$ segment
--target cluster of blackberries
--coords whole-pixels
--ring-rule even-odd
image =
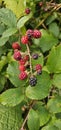
[[[13,55],[14,59],[18,61],[19,65],[20,74],[19,75],[19,79],[22,80],[26,79],[28,76],[27,70],[25,69],[27,69],[26,65],[29,64],[29,59],[30,59],[29,55],[24,55],[26,54],[23,55],[20,50],[21,50],[21,48],[18,42],[14,42],[12,45],[12,47],[14,50],[14,54]],[[26,35],[24,36],[22,36],[21,41],[22,44],[29,44],[31,38],[40,38],[41,36],[41,32],[38,30],[33,30],[29,29],[26,31]],[[29,80],[29,84],[32,86],[35,86],[37,82],[37,80],[35,76],[30,76]],[[40,64],[36,64],[35,69],[36,72],[37,70],[37,74],[40,74],[42,69],[42,66]],[[34,54],[32,54],[32,58],[36,60],[37,58],[38,60],[38,54],[36,53]]]
[[[18,61],[19,63],[19,71],[20,69],[19,79],[22,80],[26,79],[28,76],[26,72],[26,66],[25,65],[28,60],[29,60],[29,56],[28,55],[22,56],[21,52],[20,51],[21,48],[19,44],[17,43],[19,42],[14,42],[12,45],[13,50],[14,48],[14,54],[13,55],[14,59]]]
[[[25,32],[27,33],[23,36],[22,35],[21,42],[24,44],[29,44],[30,39],[32,38],[36,38],[37,39],[41,37],[41,32],[40,31],[36,29],[34,30],[29,29]]]

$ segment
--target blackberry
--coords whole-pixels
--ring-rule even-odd
[[[35,29],[33,32],[33,37],[37,39],[41,37],[41,32],[39,30]]]
[[[31,78],[30,76],[29,83],[31,86],[35,86],[37,82],[37,78],[33,76]]]
[[[28,8],[26,8],[25,11],[26,14],[29,14],[31,10]]]
[[[17,51],[14,52],[14,56],[13,54],[14,59],[18,61],[21,60],[21,55],[20,51],[15,50]]]
[[[25,71],[26,69],[27,68],[23,65],[20,65],[19,68],[20,71]]]
[[[19,44],[17,43],[19,42],[15,42],[12,44],[12,48],[15,50],[16,49],[20,50],[21,48]]]
[[[19,75],[19,79],[22,80],[26,79],[27,77],[27,73],[24,71],[22,71]]]
[[[22,44],[28,44],[28,36],[24,35],[26,36],[22,36],[21,40]]]
[[[19,62],[20,65],[25,65],[26,62],[22,57]]]
[[[32,55],[33,60],[34,59],[38,59],[38,54],[36,53]]]
[[[33,30],[29,29],[26,31],[26,35],[27,35],[29,39],[33,36]]]
[[[42,70],[42,68],[41,64],[36,64],[35,69],[37,70],[35,71]]]

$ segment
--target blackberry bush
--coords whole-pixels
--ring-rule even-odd
[[[61,5],[60,0],[51,1],[45,0],[46,1],[36,0],[11,0],[13,1],[5,0],[0,0],[0,118],[1,116],[0,123],[0,130],[60,130],[61,128],[61,75],[61,20],[60,22],[61,15],[60,13],[61,9]]]

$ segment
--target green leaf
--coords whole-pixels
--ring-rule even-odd
[[[46,72],[42,72],[42,74],[37,77],[37,82],[36,86],[32,87],[29,85],[26,90],[26,96],[31,99],[37,99],[35,100],[46,98],[44,97],[48,96],[51,85],[51,81],[48,73]]]
[[[60,89],[61,89],[61,73],[57,74],[54,74],[53,79],[53,83],[52,84]]]
[[[43,52],[47,51],[53,47],[54,46],[58,44],[58,38],[57,38],[51,33],[46,30],[42,29],[43,30],[40,30],[42,34],[41,38],[37,39],[34,40],[34,43],[41,48]]]
[[[48,25],[54,21],[57,17],[57,13],[55,11],[53,14],[48,17],[46,21],[46,25]]]
[[[56,113],[61,112],[61,96],[57,96],[57,97],[52,98],[54,99],[50,99],[47,105],[48,108],[51,113]]]
[[[16,33],[17,31],[17,29],[15,28],[10,28],[5,31],[4,32],[2,36],[4,38],[8,37]]]
[[[11,89],[7,90],[0,95],[0,103],[4,105],[12,107],[17,105],[23,101],[24,97],[23,93],[22,92],[21,88],[14,88],[16,89]]]
[[[29,15],[21,17],[18,22],[17,25],[18,30],[19,29],[23,27],[26,22],[32,17],[32,14],[29,14]]]
[[[40,126],[43,126],[44,125],[49,121],[50,117],[51,117],[49,112],[45,106],[44,107],[42,102],[36,102],[36,103],[33,108],[35,109],[39,116],[40,122]]]
[[[9,38],[7,37],[1,37],[0,40],[0,46],[2,46],[7,42]]]
[[[56,120],[54,124],[55,124],[55,126],[59,128],[59,130],[61,129],[61,119],[57,119],[59,120]]]
[[[7,49],[6,50],[6,46],[2,46],[2,48],[0,45],[0,56],[1,58],[2,54],[6,53]]]
[[[16,8],[17,9],[16,16],[19,18],[24,15],[24,13],[26,6],[26,0],[21,1],[23,0],[18,0],[18,4]],[[19,12],[19,10],[20,10],[20,11]]]
[[[44,106],[40,106],[40,108],[37,108],[37,111],[39,115],[40,122],[40,126],[42,126],[48,122],[50,118],[50,115],[48,111]]]
[[[6,80],[4,76],[1,74],[0,75],[0,92],[3,90]]]
[[[61,126],[60,120],[61,122],[61,120],[56,118],[55,115],[52,114],[51,116],[52,118],[51,117],[49,121],[46,125],[46,126],[41,129],[43,130],[60,130]]]
[[[15,61],[11,62],[8,66],[7,71],[7,75],[12,84],[16,87],[24,86],[25,84],[25,80],[23,81],[19,80],[19,74],[20,72],[18,68],[18,63]]]
[[[54,22],[50,24],[49,27],[50,33],[51,31],[54,35],[54,36],[58,37],[59,35],[59,27],[56,22]]]
[[[5,26],[1,24],[0,25],[0,35],[2,35],[2,34],[5,30]]]
[[[61,120],[61,112],[55,114],[56,118]]]
[[[46,66],[47,64],[47,68],[50,72],[51,73],[60,73],[61,71],[61,45],[60,45],[56,47],[53,47],[50,53],[48,58],[47,62]]]
[[[7,64],[7,60],[6,56],[3,56],[1,60],[0,61],[0,72],[4,66],[5,65]]]
[[[61,39],[61,32],[59,35],[59,39]]]
[[[8,0],[4,0],[6,7],[7,8],[8,8],[13,11],[13,12],[17,17],[18,18],[19,18],[24,15],[24,11],[26,6],[26,0],[21,1],[23,0],[11,0],[13,1]]]
[[[0,104],[0,130],[19,130],[21,126],[22,120],[20,108],[20,106],[15,107],[11,108],[4,106]]]
[[[28,118],[28,122],[27,122],[29,130],[39,130],[40,124],[39,117],[37,113],[37,112],[32,109],[29,111]]]
[[[2,2],[2,0],[0,0],[0,5]]]
[[[59,130],[59,128],[53,125],[51,126],[49,125],[44,127],[43,126],[42,130]]]
[[[14,27],[12,28],[16,27],[17,20],[16,17],[12,11],[6,8],[1,8],[0,11],[0,20],[1,22],[9,27]]]

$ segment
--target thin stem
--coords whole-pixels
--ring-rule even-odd
[[[24,130],[24,127],[28,118],[28,113],[24,121],[20,130]]]
[[[21,33],[20,29],[18,30],[19,32],[19,39],[18,40],[20,44],[22,34]]]
[[[24,127],[27,121],[29,112],[32,108],[33,106],[36,102],[37,101],[33,100],[29,107],[29,109],[24,121],[20,130],[24,130]]]
[[[42,23],[43,28],[47,30],[47,29],[44,23]]]
[[[19,31],[19,38],[18,39],[20,45],[20,29]]]
[[[48,17],[48,16],[52,15],[50,14],[52,13],[56,10],[59,10],[61,8],[61,4],[56,5],[47,15],[46,15],[44,19],[40,20],[42,21],[34,28],[37,28],[43,24],[44,22]]]
[[[30,50],[28,44],[26,44],[27,49],[30,61],[30,70],[32,76],[32,68],[31,57]]]

